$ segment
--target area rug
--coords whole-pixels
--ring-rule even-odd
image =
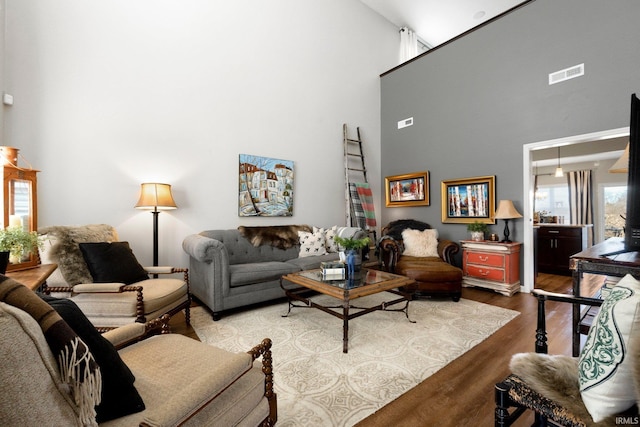
[[[278,402],[278,426],[352,426],[410,389],[488,337],[520,313],[470,300],[462,299],[458,302],[439,300],[419,300],[410,302],[409,317],[417,323],[409,323],[404,313],[377,311],[349,321],[349,346],[347,355],[342,352],[342,320],[314,308],[293,308],[288,317],[281,317],[288,311],[286,302],[223,316],[220,321],[214,322],[209,312],[201,306],[192,310],[192,325],[201,341],[231,351],[242,352],[247,351],[266,337],[271,338],[274,370],[274,379]],[[383,293],[355,300],[359,306],[372,306],[390,298]],[[327,304],[335,304],[336,300],[323,295],[317,295],[312,299]]]

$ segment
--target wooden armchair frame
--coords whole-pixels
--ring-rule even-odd
[[[160,274],[170,274],[183,273],[183,277],[187,287],[187,298],[185,302],[166,312],[166,315],[172,316],[184,309],[186,324],[190,325],[190,318],[191,294],[190,290],[188,268],[164,267],[145,267],[148,273],[156,277]],[[136,323],[144,323],[148,321],[145,316],[143,288],[142,286],[119,284],[118,283],[101,285],[106,289],[99,292],[89,291],[93,293],[113,293],[136,292]],[[49,295],[54,292],[68,293],[72,295],[82,294],[84,285],[70,286],[55,286],[51,287],[44,283],[41,288],[43,293]],[[115,327],[96,327],[101,333],[110,330],[117,328]],[[163,333],[168,333],[170,328],[167,321],[162,328]]]
[[[584,424],[567,413],[566,409],[530,388],[523,380],[514,374],[510,374],[506,379],[495,385],[495,427],[510,427],[528,408],[536,413],[534,426],[584,426]],[[601,306],[604,301],[600,299],[575,296],[548,292],[540,290],[535,290],[531,293],[538,299],[538,308],[535,344],[535,352],[546,354],[548,350],[548,341],[546,327],[546,316],[545,301],[554,301],[579,305],[596,306]]]

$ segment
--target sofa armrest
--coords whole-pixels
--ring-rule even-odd
[[[223,310],[224,296],[230,293],[230,270],[228,250],[222,241],[206,237],[199,234],[193,234],[186,237],[182,242],[183,249],[189,256],[190,290],[196,297],[213,311],[214,319],[219,318],[216,313]]]
[[[378,255],[381,266],[386,272],[394,273],[398,258],[404,250],[404,245],[402,240],[397,240],[390,236],[386,235],[382,236],[378,244]]]
[[[186,237],[183,241],[182,246],[184,251],[191,257],[200,262],[210,263],[214,261],[216,257],[220,256],[220,253],[225,250],[224,244],[218,240],[209,238],[198,234],[193,234]]]
[[[170,316],[165,314],[161,317],[145,323],[141,323],[137,322],[118,327],[118,328],[108,330],[101,335],[113,344],[116,349],[120,349],[134,343],[142,340],[152,335],[154,335],[159,331],[162,333],[169,333],[169,328],[168,323],[170,319]]]
[[[438,240],[438,256],[446,262],[450,264],[455,266],[454,261],[454,255],[458,253],[461,247],[456,243],[450,240],[444,239]]]
[[[90,283],[86,284],[79,284],[72,287],[72,292],[77,293],[120,293],[126,285],[123,283]]]

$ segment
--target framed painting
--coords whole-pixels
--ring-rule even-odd
[[[239,154],[239,183],[238,206],[238,215],[242,217],[253,216],[293,216],[293,208],[294,161],[292,161],[245,154]]]
[[[442,223],[472,223],[476,221],[487,224],[495,224],[495,176],[483,176],[468,178],[442,181],[441,187],[442,207]]]
[[[429,197],[429,171],[419,172],[401,175],[389,176],[385,178],[386,207],[414,206],[427,206],[430,204]]]

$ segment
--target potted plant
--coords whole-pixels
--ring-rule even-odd
[[[42,243],[40,240],[36,231],[27,231],[18,226],[10,226],[0,231],[0,253],[5,253],[0,256],[0,271],[3,275],[6,271],[7,262],[18,263],[22,260],[24,255],[42,247]]]
[[[362,263],[362,258],[358,252],[358,250],[367,246],[371,239],[367,237],[357,239],[353,238],[345,238],[337,236],[333,239],[337,245],[344,250],[345,256],[344,260],[347,264],[347,271],[359,271]]]
[[[477,221],[472,222],[467,225],[467,229],[471,234],[471,239],[475,241],[480,241],[484,240],[484,235],[489,231],[488,226],[484,223]]]

